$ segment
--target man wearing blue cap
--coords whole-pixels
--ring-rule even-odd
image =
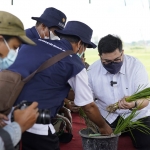
[[[50,8],[46,8],[42,15],[39,17],[32,17],[32,19],[37,21],[35,26],[26,30],[26,35],[30,38],[32,39],[37,38],[47,39],[56,40],[60,38],[54,33],[54,30],[62,30],[64,27],[67,19],[65,14],[59,10],[55,8],[51,7]]]
[[[86,70],[79,56],[85,51],[86,47],[91,48],[96,48],[95,44],[91,42],[91,39],[93,31],[90,27],[85,24],[81,22],[75,21],[70,21],[63,30],[58,30],[54,32],[62,39],[60,40],[54,40],[36,39],[32,40],[38,45],[36,47],[23,45],[17,58],[15,63],[8,69],[15,72],[19,72],[24,77],[28,76],[32,72],[38,68],[42,63],[61,52],[71,50],[75,53],[70,55],[59,61],[50,67],[38,73],[25,85],[16,102],[17,105],[23,100],[31,101],[36,100],[39,104],[39,109],[49,109],[51,112],[51,118],[55,117],[55,116],[59,109],[63,106],[65,97],[66,97],[71,87],[75,93],[75,99],[74,101],[77,106],[81,106],[85,112],[88,117],[98,126],[101,133],[104,134],[111,134],[112,130],[102,117],[98,109],[93,100],[92,92],[88,84],[88,78]],[[59,142],[58,137],[54,134],[55,132],[52,124],[45,124],[47,125],[40,124],[36,124],[22,135],[22,140],[23,150],[59,150]]]

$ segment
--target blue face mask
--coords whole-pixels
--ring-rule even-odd
[[[103,64],[103,66],[109,73],[114,74],[118,73],[120,70],[123,63],[122,61],[120,62],[114,62],[107,64]]]
[[[77,55],[81,58],[83,56],[84,52],[80,53],[82,54],[77,53]]]
[[[81,58],[83,56],[84,52],[84,44],[81,46],[83,46],[83,50],[81,54],[79,53],[76,54]],[[79,47],[78,51],[78,53],[80,49]]]
[[[4,41],[9,51],[6,57],[4,58],[0,58],[0,70],[3,70],[9,68],[14,62],[16,58],[18,53],[14,50],[12,48],[11,50],[8,44],[4,38]]]

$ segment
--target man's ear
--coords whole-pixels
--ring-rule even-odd
[[[1,34],[0,36],[0,41],[2,39],[3,41],[3,36]]]
[[[43,29],[43,31],[46,27],[42,22],[41,27]]]

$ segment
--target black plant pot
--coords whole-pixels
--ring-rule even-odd
[[[82,142],[83,150],[117,150],[118,144],[118,139],[120,134],[107,136],[103,136],[89,137],[89,134],[93,134],[92,130],[91,130],[88,128],[84,129],[83,129],[79,131],[79,133],[82,138]]]

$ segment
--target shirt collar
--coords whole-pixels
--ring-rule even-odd
[[[103,66],[102,61],[101,63],[101,59],[100,61],[102,68],[102,72],[103,74],[107,74],[108,72]]]
[[[120,73],[125,75],[125,65],[124,60],[125,62],[124,58],[125,60],[125,56],[123,59],[123,63],[119,72],[120,72]]]
[[[40,39],[41,37],[39,33],[36,28],[35,26],[35,29],[39,37]]]

